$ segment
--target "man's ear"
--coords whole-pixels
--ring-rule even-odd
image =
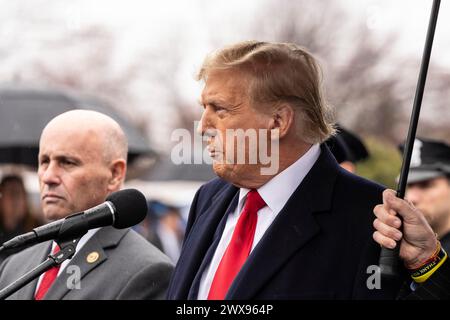
[[[117,159],[112,162],[110,166],[111,176],[111,178],[108,184],[108,187],[109,191],[115,191],[119,190],[125,178],[127,168],[126,161],[122,159]]]
[[[278,129],[279,133],[279,138],[282,138],[287,135],[293,125],[294,125],[295,121],[294,122],[295,113],[293,109],[289,104],[285,103],[278,105],[272,115],[272,120],[270,124],[270,130]]]

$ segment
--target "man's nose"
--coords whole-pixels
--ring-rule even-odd
[[[60,182],[60,176],[59,169],[56,163],[52,162],[50,162],[50,164],[45,168],[40,169],[41,171],[41,181],[44,183],[48,185],[52,185],[59,184]]]
[[[200,120],[197,127],[197,133],[203,136],[206,134],[208,129],[211,128],[211,121],[209,112],[206,107],[203,112]]]

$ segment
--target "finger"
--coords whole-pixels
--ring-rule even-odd
[[[400,219],[394,215],[390,214],[389,214],[384,205],[377,205],[374,209],[374,213],[376,217],[384,223],[391,227],[396,228],[400,228],[400,227],[402,223]]]
[[[396,197],[396,193],[394,190],[390,189],[387,189],[383,191],[383,204],[390,215],[397,215],[397,212],[393,209],[388,201],[388,199],[391,199],[392,197]]]
[[[390,248],[388,249],[393,249],[395,248],[397,244],[394,240],[383,235],[380,232],[376,231],[373,234],[373,239],[379,244],[383,247]]]
[[[387,237],[397,241],[401,240],[402,236],[402,233],[397,229],[387,225],[382,222],[379,219],[375,219],[373,223],[374,228],[383,235]]]
[[[383,192],[383,200],[385,204],[387,204],[388,208],[393,210],[395,211],[404,219],[410,220],[419,218],[419,214],[417,210],[411,204],[404,200],[397,197],[391,191],[393,190],[385,190],[385,192]]]

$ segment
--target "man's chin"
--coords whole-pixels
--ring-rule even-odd
[[[66,209],[58,208],[56,208],[52,206],[48,206],[43,209],[43,212],[46,219],[50,221],[58,220],[59,219],[64,218],[69,214]]]
[[[227,165],[221,162],[215,161],[214,160],[212,168],[215,174],[219,177],[225,180],[228,180],[227,177],[229,178],[230,168],[227,167],[230,165]]]
[[[227,164],[216,162],[217,163],[213,163],[213,170],[217,176],[226,181],[232,184],[240,187],[241,185],[241,180],[244,175],[239,174],[241,168],[236,165],[228,164]],[[245,172],[240,172],[243,173]]]
[[[271,176],[267,175],[268,176],[260,175],[257,179],[253,173],[255,172],[259,172],[255,170],[260,170],[260,166],[256,165],[247,165],[225,164],[216,162],[218,163],[213,163],[213,169],[216,175],[222,179],[232,184],[237,187],[241,188],[256,189],[262,186],[269,180]]]

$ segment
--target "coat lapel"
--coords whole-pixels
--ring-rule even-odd
[[[33,269],[37,266],[36,262],[41,263],[46,260],[50,252],[51,240],[46,242],[38,245],[36,245],[40,247],[30,251],[31,254],[22,267],[22,270],[27,270],[27,272]],[[21,290],[18,291],[15,296],[11,296],[15,299],[22,300],[34,300],[35,293],[39,277],[38,277],[32,281]]]
[[[214,255],[216,249],[220,241],[223,231],[225,227],[228,215],[231,212],[235,209],[238,203],[239,197],[239,192],[236,192],[234,197],[227,209],[221,220],[214,234],[212,244],[209,248],[203,260],[194,280],[189,293],[188,299],[193,299],[193,300],[197,299],[199,288],[201,278],[206,268],[210,263]]]
[[[337,164],[329,151],[326,147],[322,147],[322,152],[317,162],[293,194],[253,251],[232,284],[225,299],[252,299],[269,279],[282,268],[283,264],[296,252],[309,242],[321,230],[313,215],[320,212],[328,211],[331,207],[333,188],[337,173]]]
[[[220,237],[221,233],[218,229],[220,222],[232,204],[234,198],[238,192],[238,188],[231,185],[227,185],[212,198],[210,206],[202,213],[201,212],[191,229],[188,236],[185,240],[182,253],[177,263],[178,269],[173,276],[172,282],[174,286],[170,295],[172,297],[188,297],[190,291],[195,278],[209,249],[215,238]]]
[[[45,297],[46,300],[61,300],[71,289],[71,287],[77,283],[72,278],[77,271],[74,266],[78,267],[80,272],[81,289],[82,291],[82,279],[93,270],[99,266],[108,259],[108,257],[104,249],[114,246],[117,246],[121,239],[130,229],[115,229],[111,227],[104,227],[97,231],[86,243],[61,273],[49,290]],[[98,258],[94,261],[88,261],[88,255],[94,252],[98,253]]]

